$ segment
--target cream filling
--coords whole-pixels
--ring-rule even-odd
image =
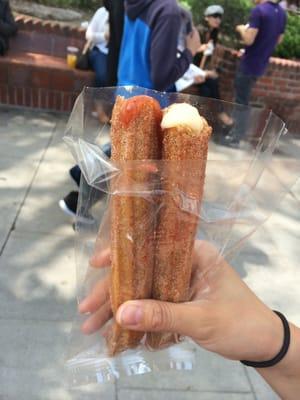
[[[175,103],[163,110],[163,118],[161,124],[161,129],[166,129],[178,127],[186,127],[191,130],[192,134],[197,135],[202,131],[203,127],[203,120],[198,111],[197,108],[187,103]]]

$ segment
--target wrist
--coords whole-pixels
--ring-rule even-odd
[[[278,316],[271,310],[264,306],[259,313],[259,318],[256,317],[249,321],[248,332],[248,347],[244,349],[244,355],[243,360],[247,360],[247,362],[254,362],[259,363],[271,360],[279,353],[283,344],[284,336],[284,330],[282,322]]]
[[[291,341],[290,346],[286,355],[279,363],[272,367],[263,369],[256,369],[259,374],[263,377],[280,397],[281,398],[292,400],[298,400],[300,389],[300,356],[299,358],[300,350],[300,329],[290,323]]]
[[[299,358],[300,350],[300,329],[293,325],[294,324],[289,323],[290,328],[291,336],[290,346],[286,355],[278,364],[270,368],[273,372],[278,372],[279,375],[283,377],[285,376],[290,377],[294,376],[299,378],[300,374],[300,356]]]
[[[265,330],[263,332],[264,338],[263,336],[263,341],[265,344],[262,349],[261,355],[257,361],[265,361],[273,359],[277,355],[281,348],[283,343],[284,337],[284,330],[283,325],[281,320],[276,313],[270,310],[271,311],[270,316],[266,324]]]

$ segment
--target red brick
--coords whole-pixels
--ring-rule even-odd
[[[48,105],[48,91],[44,89],[40,89],[40,103],[39,107],[43,109],[47,109],[49,108]]]
[[[28,17],[24,18],[24,26],[26,30],[32,31],[33,29],[33,18],[31,17]]]
[[[49,91],[48,94],[48,107],[51,111],[52,110],[56,109],[56,97],[55,99],[54,93],[53,91]]]
[[[15,64],[11,64],[11,67],[8,72],[8,83],[9,85],[22,87],[30,86],[31,72],[31,67],[29,66],[19,65]]]
[[[36,17],[33,21],[33,30],[36,31],[43,31],[43,28],[42,30],[43,26],[42,21],[37,18]]]
[[[56,97],[56,105],[55,109],[58,111],[61,111],[62,109],[62,99],[63,93],[61,92],[57,92],[55,93]]]
[[[9,86],[8,89],[8,104],[15,105],[17,105],[17,95],[16,88],[11,86]]]
[[[31,106],[35,108],[38,108],[39,106],[39,90],[36,88],[32,88],[31,91]]]
[[[283,87],[287,86],[287,85],[289,81],[288,79],[284,79],[280,78],[282,79],[276,79],[276,85],[281,85]]]
[[[24,18],[24,16],[18,15],[15,17],[15,21],[18,25],[19,27],[19,24],[23,22]]]
[[[43,24],[43,30],[46,34],[47,33],[51,34],[52,32],[52,25],[51,21],[45,21]]]
[[[28,88],[24,88],[24,106],[29,107],[31,107],[31,90],[28,86]]]
[[[52,28],[52,32],[55,34],[59,34],[60,32],[60,24],[56,22],[52,22],[51,24]]]
[[[58,35],[52,35],[54,42],[52,50],[52,54],[53,56],[65,58],[67,54],[67,47],[70,46],[70,39],[65,37],[62,37]]]
[[[9,103],[8,102],[8,87],[5,85],[0,85],[0,103],[5,104]]]
[[[62,71],[56,70],[54,75],[54,73],[53,72],[51,79],[51,86],[54,90],[67,91],[71,91],[73,90],[74,80],[73,76],[73,72],[70,68],[70,71]]]
[[[267,92],[264,90],[259,89],[255,89],[253,93],[253,95],[260,97],[266,96]]]
[[[2,84],[7,83],[8,77],[8,65],[9,64],[0,62],[0,84]]]
[[[31,34],[31,52],[37,53],[40,54],[52,55],[52,46],[53,38],[47,34],[35,31],[34,30]]]
[[[259,79],[258,83],[259,83],[265,86],[272,86],[273,84],[273,79],[272,79],[268,77],[263,77]]]
[[[19,87],[17,88],[16,89],[16,104],[22,106],[24,105],[23,96],[23,88]]]
[[[51,77],[52,71],[47,69],[40,69],[36,68],[32,71],[31,80],[31,84],[33,87],[42,88],[51,88]]]
[[[71,111],[71,94],[69,93],[63,93],[63,103],[62,110],[65,111]]]

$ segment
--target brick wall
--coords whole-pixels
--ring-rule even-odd
[[[6,56],[0,58],[0,103],[66,112],[71,111],[76,98],[84,86],[93,86],[94,76],[93,71],[82,71],[69,68],[66,64],[66,47],[71,45],[82,49],[85,42],[84,30],[61,24],[45,21],[36,18],[17,16],[19,30],[17,36],[10,41],[10,50]]]
[[[19,66],[15,64],[11,64],[8,62],[0,62],[0,103],[58,111],[67,112],[71,111],[76,98],[84,86],[93,86],[94,77],[92,73],[71,70],[66,72],[52,67],[51,66],[42,68],[38,66],[27,64],[25,68],[24,65]]]
[[[74,27],[64,24],[51,21],[47,21],[32,17],[27,17],[20,15],[15,18],[18,26],[18,33],[10,42],[10,54],[22,52],[31,52],[64,58],[66,55],[66,46],[72,46],[83,48],[85,41],[85,30],[78,27]]]
[[[261,107],[265,107],[271,109],[286,122],[290,131],[296,134],[300,134],[300,61],[295,61],[276,58],[271,58],[265,75],[258,80],[252,93],[251,104]],[[229,101],[234,101],[234,89],[233,85],[235,73],[239,60],[239,56],[238,52],[222,46],[218,46],[215,52],[214,59],[214,63],[220,67],[220,87],[222,99]]]

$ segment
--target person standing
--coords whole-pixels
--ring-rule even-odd
[[[199,33],[195,29],[186,39],[186,48],[181,52],[179,58],[177,49],[181,23],[181,12],[176,0],[126,0],[125,5],[125,15],[124,28],[119,58],[118,73],[118,86],[135,85],[151,89],[167,91],[176,91],[175,83],[185,72],[191,63],[196,52],[200,45]],[[59,201],[60,208],[68,215],[75,216],[78,202],[78,191],[73,191]],[[80,176],[77,167],[70,169],[70,174],[78,185]],[[110,154],[108,148],[105,154]]]
[[[186,37],[186,48],[181,52],[179,58],[177,49],[181,23],[181,12],[176,0],[127,0],[125,3],[125,19],[123,36],[120,55],[118,73],[118,85],[136,85],[151,89],[166,91],[176,91],[174,84],[186,71],[189,67],[196,52],[200,45],[199,33],[194,29],[191,34]]]
[[[116,86],[119,51],[123,30],[124,4],[124,0],[103,0],[103,7],[96,12],[89,25],[86,34],[86,38],[95,44],[90,55],[90,62],[96,73],[96,86]],[[76,216],[79,194],[78,190],[72,190],[63,198],[59,200],[59,206],[65,214],[74,218]],[[78,187],[80,186],[81,172],[79,165],[75,165],[68,172]],[[99,120],[103,121],[109,117],[101,104],[95,104]],[[109,158],[110,156],[110,145],[106,145],[102,149]]]
[[[89,62],[96,75],[95,84],[96,87],[101,87],[106,86],[107,78],[107,59],[108,51],[109,29],[109,15],[106,7],[102,7],[97,10],[89,24],[86,33],[86,40],[92,43],[92,48],[89,54]]]
[[[277,44],[281,42],[282,40],[286,24],[286,13],[276,0],[255,0],[256,5],[252,10],[250,17],[249,23],[245,25],[237,25],[236,30],[245,44],[246,48],[241,60],[235,79],[235,102],[247,106],[249,103],[252,89],[258,78],[262,76],[265,72],[270,58]],[[224,144],[233,147],[239,147],[239,143],[246,133],[247,118],[240,113],[232,132],[225,139]]]
[[[106,0],[105,5],[109,13],[109,24],[110,32],[108,46],[108,58],[107,62],[108,66],[107,77],[107,86],[115,86],[117,83],[117,74],[120,50],[123,32],[124,18],[124,0]]]
[[[200,32],[201,42],[202,43],[193,61],[199,67],[205,70],[205,80],[194,87],[197,89],[197,94],[203,97],[208,97],[220,100],[221,99],[219,87],[219,72],[214,66],[212,69],[212,57],[218,42],[218,38],[224,13],[223,7],[217,4],[215,4],[207,7],[204,12],[205,25],[204,30]],[[219,113],[218,117],[222,128],[223,136],[230,130],[233,124],[232,118],[223,110]],[[221,104],[219,108],[222,108]]]
[[[9,47],[9,38],[15,34],[16,34],[17,30],[17,25],[14,19],[13,15],[11,11],[10,5],[8,0],[0,0],[0,56],[3,56],[5,54]]]

